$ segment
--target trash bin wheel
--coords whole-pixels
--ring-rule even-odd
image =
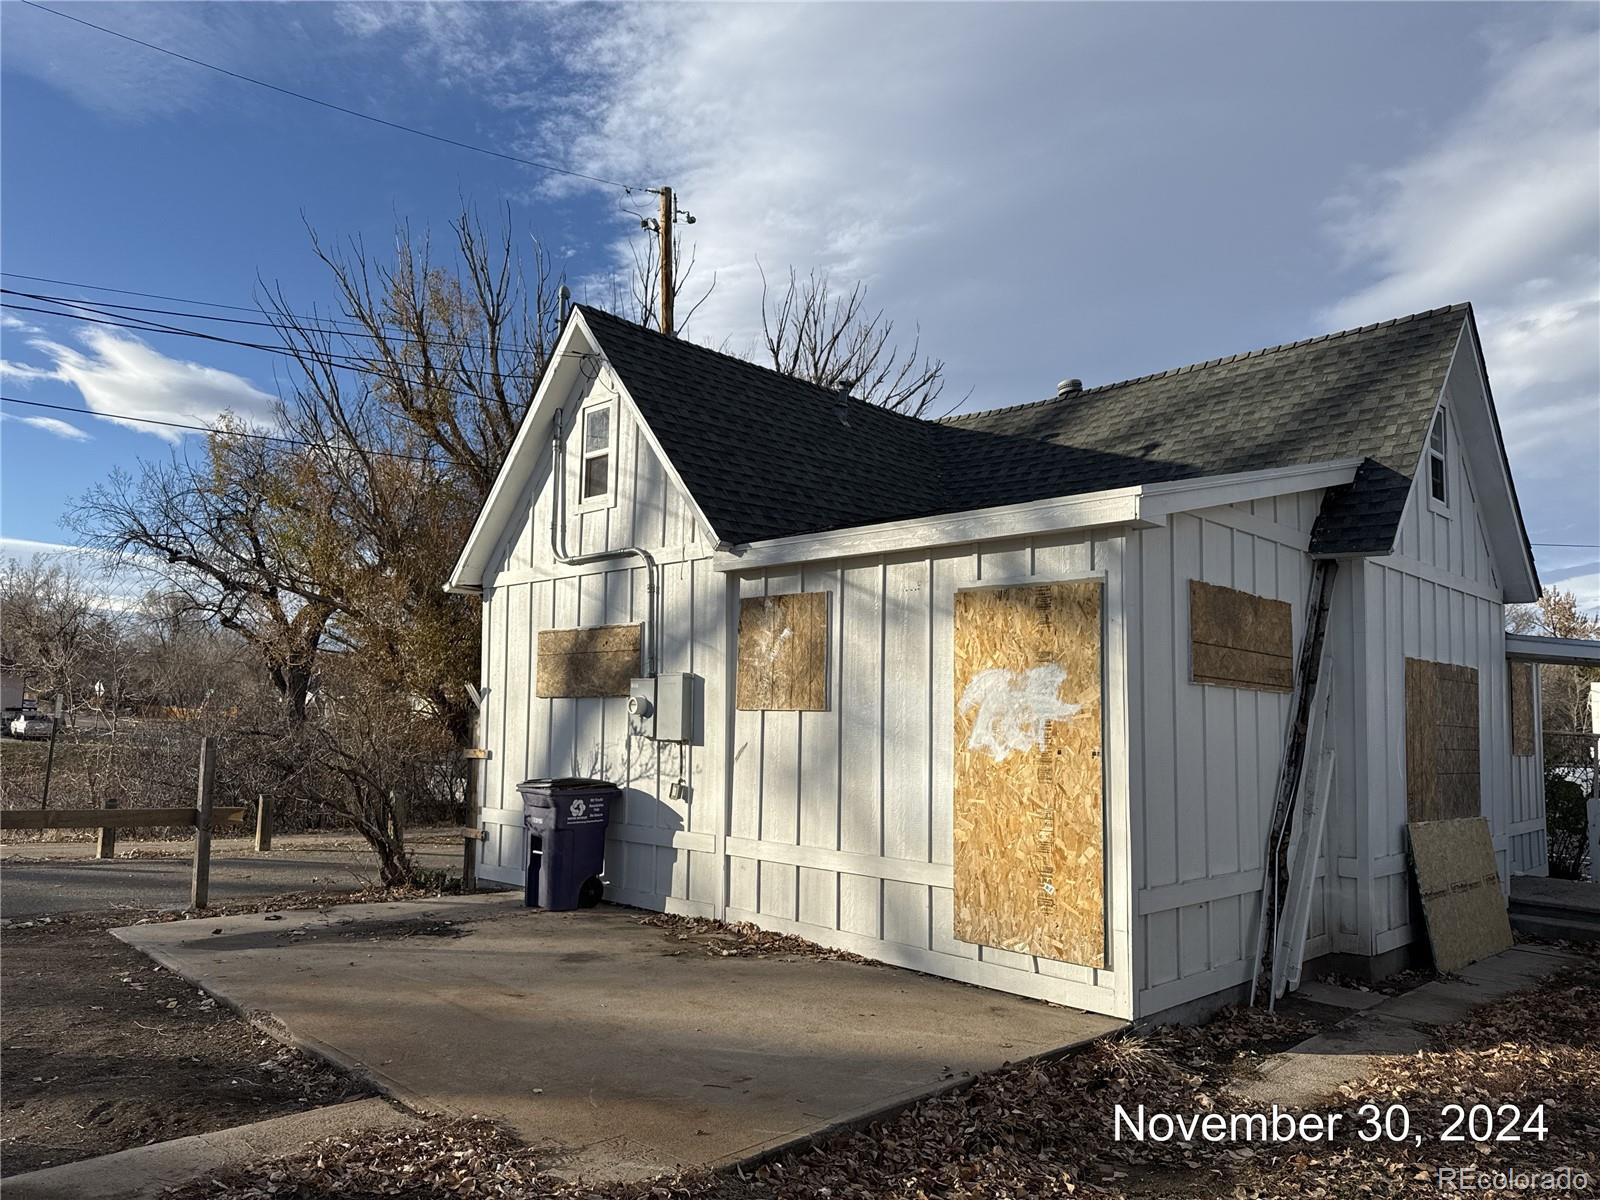
[[[590,877],[581,885],[577,900],[579,907],[584,908],[591,908],[599,904],[603,897],[604,886],[599,877]]]

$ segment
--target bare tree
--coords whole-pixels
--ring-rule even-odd
[[[1600,679],[1600,669],[1544,663],[1541,667],[1541,707],[1547,738],[1547,761],[1554,763],[1565,755],[1548,744],[1549,737],[1590,732],[1589,684]],[[1600,620],[1580,609],[1575,594],[1547,587],[1535,603],[1508,606],[1506,610],[1506,631],[1513,633],[1533,633],[1565,638],[1600,639]]]
[[[200,616],[240,635],[258,651],[292,725],[302,723],[319,650],[337,606],[314,578],[294,522],[285,519],[284,498],[293,494],[296,455],[225,421],[225,430],[209,436],[205,456],[198,462],[176,453],[165,463],[142,463],[137,478],[118,468],[106,483],[93,488],[69,511],[68,522],[86,542],[146,576],[155,576],[175,612]]]
[[[775,370],[911,416],[921,416],[941,395],[945,386],[943,360],[920,356],[920,333],[914,334],[908,348],[897,346],[893,341],[894,323],[882,311],[867,308],[867,287],[859,281],[846,291],[835,291],[828,272],[813,270],[802,278],[791,266],[785,288],[777,295],[770,290],[763,270],[762,312],[765,348]]]
[[[661,289],[660,244],[658,233],[652,231],[629,242],[632,267],[625,280],[620,273],[612,275],[610,311],[618,314],[627,313],[640,325],[659,328],[661,323],[660,310]],[[711,296],[716,286],[715,275],[685,309],[683,303],[691,291],[691,282],[697,262],[697,245],[690,244],[686,258],[681,237],[675,228],[672,235],[673,259],[673,293],[676,335],[684,335],[693,317]]]

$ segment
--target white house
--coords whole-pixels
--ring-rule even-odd
[[[517,782],[533,776],[604,776],[626,787],[607,845],[607,896],[621,903],[753,923],[921,971],[1127,1018],[1236,997],[1255,974],[1263,891],[1285,911],[1269,939],[1293,964],[1335,954],[1342,969],[1385,970],[1424,935],[1411,905],[1404,840],[1408,816],[1485,815],[1504,880],[1544,868],[1541,768],[1531,672],[1508,667],[1501,609],[1540,590],[1505,457],[1471,308],[1461,305],[1087,390],[1070,380],[1050,400],[936,421],[901,416],[580,306],[567,319],[556,355],[448,584],[483,600],[482,878],[520,884],[526,855]],[[1263,870],[1281,840],[1285,870]]]

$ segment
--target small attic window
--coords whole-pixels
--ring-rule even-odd
[[[580,502],[604,502],[610,497],[612,489],[611,467],[614,445],[614,417],[612,404],[604,404],[584,409],[582,427],[582,446],[580,476]]]
[[[1446,411],[1441,408],[1437,414],[1429,436],[1428,455],[1429,484],[1431,505],[1436,511],[1447,509],[1449,504],[1447,466],[1447,432]]]

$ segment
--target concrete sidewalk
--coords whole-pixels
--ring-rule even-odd
[[[6,1178],[2,1184],[6,1200],[157,1200],[167,1190],[219,1169],[299,1153],[320,1139],[416,1123],[417,1119],[381,1099],[367,1099],[321,1108],[227,1130],[174,1139]]]
[[[1432,1029],[1459,1021],[1473,1009],[1535,985],[1558,970],[1581,961],[1579,956],[1548,947],[1528,945],[1514,947],[1464,968],[1455,978],[1436,980],[1405,993],[1372,1002],[1373,993],[1309,983],[1296,994],[1323,1004],[1361,1009],[1325,1031],[1266,1060],[1256,1078],[1242,1082],[1233,1090],[1236,1096],[1254,1106],[1306,1107],[1332,1095],[1342,1084],[1368,1075],[1384,1056],[1411,1054],[1432,1044]]]
[[[521,909],[520,897],[501,895],[353,906],[269,922],[260,915],[137,926],[115,935],[234,1006],[281,1029],[295,1043],[365,1073],[390,1094],[417,1108],[505,1119],[532,1143],[550,1145],[553,1169],[572,1177],[626,1180],[677,1168],[730,1163],[939,1090],[1004,1063],[1070,1048],[1121,1027],[1122,1022],[883,966],[801,957],[713,957],[618,908],[550,914]]]

